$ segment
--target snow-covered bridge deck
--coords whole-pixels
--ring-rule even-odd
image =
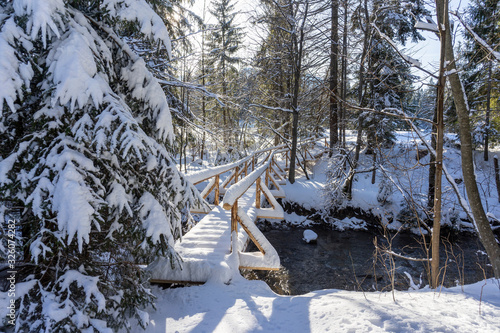
[[[230,281],[235,270],[239,268],[277,270],[280,266],[279,256],[274,248],[256,226],[254,222],[259,218],[284,219],[284,211],[274,197],[284,197],[285,193],[281,186],[285,183],[284,176],[284,170],[274,161],[274,154],[284,152],[283,150],[274,150],[256,167],[256,161],[255,154],[230,165],[214,168],[212,172],[203,171],[189,177],[194,184],[211,179],[202,194],[205,199],[212,190],[215,192],[215,205],[208,214],[179,241],[175,244],[174,249],[182,259],[178,264],[167,258],[159,258],[149,265],[148,269],[151,273],[151,282],[162,283],[202,283],[215,280],[226,282]],[[233,170],[222,184],[222,190],[225,194],[222,204],[218,205],[218,196],[221,192],[219,176],[229,170]],[[253,241],[258,248],[259,252],[244,252],[249,241]],[[271,207],[262,209],[262,193]],[[224,189],[231,181],[235,182],[230,188]],[[248,174],[250,166],[254,169]],[[273,190],[268,189],[272,184]]]
[[[175,250],[183,260],[181,269],[177,267],[172,268],[171,262],[166,258],[159,259],[148,267],[152,274],[151,282],[176,282],[180,283],[193,282],[206,282],[212,280],[222,280],[226,282],[232,278],[232,270],[230,260],[232,246],[231,235],[231,210],[226,210],[220,205],[215,207],[194,227],[183,237],[182,241],[176,243]],[[250,226],[256,238],[260,240],[261,245],[265,250],[265,255],[260,252],[250,253],[242,252],[245,248],[249,239],[249,235],[240,225],[236,243],[238,247],[239,261],[239,267],[245,267],[265,269],[278,269],[280,264],[278,255],[272,246],[257,229],[254,224],[257,217],[264,216],[282,218],[283,211],[280,206],[275,210],[255,208],[256,186],[254,185],[239,200],[239,208],[245,212],[254,227]]]

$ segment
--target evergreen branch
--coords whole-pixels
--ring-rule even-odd
[[[471,36],[473,37],[476,42],[490,54],[498,61],[500,61],[500,52],[494,50],[487,42],[474,32],[472,28],[468,25],[467,24],[457,12],[449,12],[456,17],[457,17],[460,22]]]
[[[386,35],[379,30],[375,23],[371,23],[372,27],[376,30],[380,37],[388,42],[391,46],[405,62],[431,76],[432,77],[437,79],[439,77],[422,67],[419,61],[415,60],[404,54],[400,51],[392,40]]]

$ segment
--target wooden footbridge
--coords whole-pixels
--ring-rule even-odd
[[[278,270],[280,266],[279,256],[274,248],[256,226],[255,222],[257,218],[275,219],[284,220],[283,209],[275,198],[285,198],[285,192],[282,185],[286,184],[285,175],[289,162],[289,148],[283,145],[259,151],[236,162],[200,171],[186,176],[194,184],[207,183],[201,194],[205,200],[210,193],[214,191],[214,205],[207,205],[210,209],[194,209],[191,213],[206,214],[182,239],[176,243],[174,249],[181,259],[177,265],[168,258],[159,258],[149,265],[148,269],[151,273],[151,283],[203,283],[209,281],[221,281],[227,283],[232,277],[235,269],[242,268],[264,270]],[[319,139],[311,138],[300,142],[303,152],[303,163],[314,159],[310,149]],[[244,252],[250,240],[254,243],[259,251],[255,252]],[[230,173],[221,183],[221,175]],[[263,207],[263,198],[267,200],[267,207]],[[277,157],[281,155],[281,162],[281,166]],[[224,199],[219,202],[222,194]]]

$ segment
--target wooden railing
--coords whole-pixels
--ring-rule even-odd
[[[272,183],[280,191],[279,182],[275,180],[273,173],[281,177],[275,168],[280,166],[275,162],[274,155],[283,152],[278,150],[269,153],[264,162],[236,184],[232,185],[227,191],[223,199],[223,208],[227,210],[231,210],[231,242],[233,251],[237,249],[238,229],[238,224],[242,227],[250,239],[257,247],[262,255],[259,261],[255,261],[255,255],[244,253],[239,253],[240,268],[262,269],[273,270],[279,269],[279,258],[276,251],[265,237],[258,229],[255,225],[253,220],[249,217],[248,212],[238,206],[238,199],[243,196],[254,183],[256,184],[255,203],[255,208],[249,208],[256,210],[255,218],[273,218],[284,219],[284,214],[283,209],[278,203],[268,187]],[[266,209],[261,209],[261,195],[263,194],[272,208]],[[262,183],[262,178],[265,173],[265,179]],[[272,259],[278,257],[277,261]]]
[[[225,189],[232,181],[237,182],[239,177],[244,173],[245,177],[248,173],[248,169],[251,164],[253,169],[256,163],[253,159],[253,155],[251,155],[233,163],[199,171],[186,176],[189,181],[196,185],[210,179],[210,181],[200,194],[202,195],[203,199],[206,199],[211,192],[215,192],[214,204],[219,206],[219,199],[220,195],[225,193]],[[225,173],[232,170],[231,175],[224,180],[222,184],[220,184],[220,175]],[[191,213],[208,213],[207,209],[192,209]],[[252,164],[248,162],[252,160]],[[239,166],[243,166],[241,170]]]
[[[284,210],[275,199],[286,195],[280,185],[286,184],[285,175],[286,169],[278,164],[275,157],[282,153],[287,165],[289,161],[289,145],[282,145],[257,151],[251,155],[233,163],[193,173],[187,176],[188,180],[195,184],[209,180],[207,184],[201,193],[204,199],[213,191],[215,192],[214,204],[219,206],[219,196],[224,195],[222,202],[223,209],[231,211],[231,245],[232,251],[237,251],[240,264],[240,268],[265,269],[279,269],[279,260],[276,251],[256,226],[254,222],[256,218],[279,219],[284,219]],[[260,252],[247,253],[243,251],[242,245],[239,241],[238,226],[242,228],[250,240],[256,245]],[[239,207],[238,201],[255,183],[255,203]],[[310,138],[300,142],[298,146],[304,148],[302,155],[303,159],[314,158],[307,146],[321,138]],[[271,207],[265,208],[261,207],[263,195]],[[221,182],[221,175],[230,171],[229,176]],[[193,213],[208,213],[209,211],[200,211],[192,210]]]
[[[284,192],[280,188],[279,183],[285,181],[283,175],[288,167],[289,161],[289,145],[284,144],[277,146],[268,148],[257,151],[250,155],[233,163],[195,172],[186,176],[189,181],[196,185],[205,181],[210,180],[201,193],[202,196],[205,200],[213,190],[214,192],[214,205],[219,205],[219,196],[226,194],[227,189],[232,183],[236,184],[242,176],[247,177],[250,167],[253,173],[256,169],[256,165],[259,164],[258,160],[263,154],[268,153],[264,160],[264,164],[270,163],[266,169],[265,183],[267,188],[272,182],[276,190],[272,190],[273,195],[278,198],[284,196]],[[312,159],[313,157],[306,146],[323,138],[309,138],[301,141],[298,146],[305,148],[304,156],[307,161],[307,154]],[[274,158],[275,154],[280,154],[284,154],[286,162],[285,169],[281,168]],[[191,210],[192,213],[208,213],[209,209],[201,208]],[[220,176],[231,170],[231,174],[223,180],[221,185]],[[299,155],[296,159],[300,162]],[[257,182],[257,178],[253,181]]]

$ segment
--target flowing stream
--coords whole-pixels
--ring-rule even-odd
[[[308,228],[318,234],[317,242],[309,244],[302,239],[305,228],[296,227],[276,229],[269,228],[262,232],[275,248],[280,256],[282,268],[278,271],[243,271],[244,276],[249,279],[262,279],[277,293],[284,295],[297,295],[320,289],[337,289],[370,291],[379,290],[392,290],[392,271],[394,271],[394,289],[406,290],[412,286],[427,286],[426,263],[419,261],[412,261],[394,257],[394,266],[388,255],[375,252],[374,240],[376,236],[379,248],[388,247],[389,242],[385,241],[379,231],[336,231],[326,226],[318,225]],[[441,245],[441,264],[444,268],[444,286],[453,286],[463,283],[473,283],[491,276],[491,270],[487,264],[487,257],[477,237],[469,235],[455,235],[453,241],[445,241],[446,245]],[[425,252],[421,244],[423,240],[421,236],[405,233],[394,236],[391,242],[392,252],[415,258],[426,258]],[[256,248],[252,243],[247,250],[256,252]],[[407,275],[411,276],[412,283]]]

